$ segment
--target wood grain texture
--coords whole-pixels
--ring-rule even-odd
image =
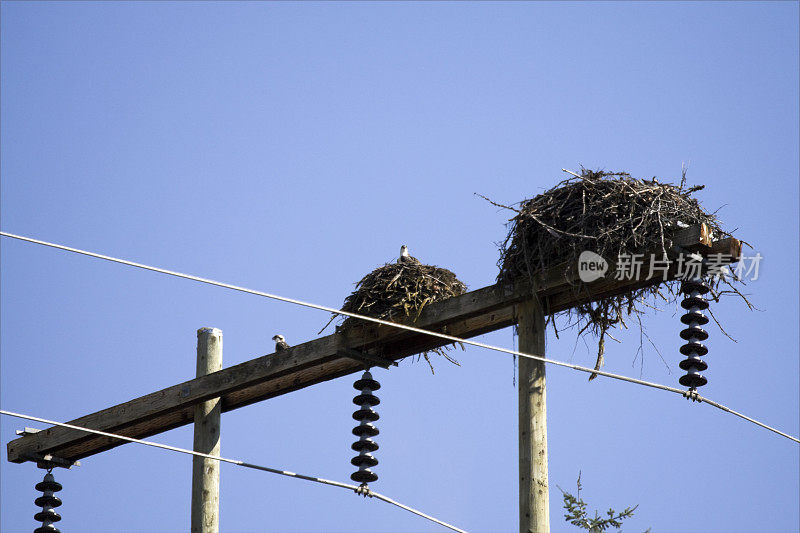
[[[220,471],[221,462],[203,457],[192,456],[191,530],[192,533],[218,533],[219,529]],[[194,405],[194,428],[193,451],[216,456],[220,456],[221,418],[221,399],[217,397]],[[197,376],[201,377],[222,370],[223,337],[220,330],[213,328],[201,328],[197,333]]]
[[[519,364],[518,416],[519,420],[519,527],[521,533],[550,533],[549,514],[548,454],[547,439],[546,366],[544,362],[520,357]],[[528,300],[518,306],[518,325],[519,351],[545,357],[545,319],[540,304],[534,300]]]

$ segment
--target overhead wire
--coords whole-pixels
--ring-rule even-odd
[[[46,241],[0,231],[0,235],[11,238],[117,263],[225,288],[336,314],[347,316],[382,325],[440,338],[456,343],[461,343],[516,356],[523,357],[587,373],[599,375],[627,382],[676,393],[686,398],[715,407],[800,444],[799,439],[700,395],[695,391],[686,391],[681,389],[565,362],[544,357],[454,336],[346,311],[235,285],[113,257]]]
[[[318,483],[325,485],[352,490],[359,495],[378,499],[457,532],[466,533],[466,531],[413,508],[398,502],[380,493],[375,492],[368,488],[355,485],[268,467],[239,460],[222,457],[159,443],[125,436],[84,427],[0,409],[0,414],[68,428],[144,445],[205,458],[238,466]]]

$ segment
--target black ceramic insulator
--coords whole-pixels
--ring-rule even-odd
[[[53,509],[62,505],[62,501],[53,494],[62,490],[62,485],[55,480],[51,472],[48,471],[43,480],[35,486],[36,490],[42,491],[45,494],[35,499],[35,504],[43,509],[34,515],[34,519],[42,523],[42,525],[34,530],[34,533],[60,533],[60,531],[52,524],[61,520],[61,516]]]
[[[378,465],[378,460],[369,453],[375,451],[380,447],[370,438],[379,434],[379,430],[371,423],[379,419],[379,415],[372,408],[380,403],[379,398],[372,393],[380,388],[380,384],[376,380],[372,379],[372,375],[367,371],[354,384],[354,388],[360,392],[353,400],[353,403],[361,407],[352,414],[354,420],[358,421],[359,425],[352,429],[352,433],[360,439],[352,444],[351,448],[360,453],[351,459],[351,464],[359,469],[351,475],[351,479],[363,484],[376,481],[379,477],[368,468]]]
[[[362,437],[373,437],[379,435],[379,430],[373,425],[369,423],[364,423],[360,425],[353,428],[352,433],[357,436]]]
[[[707,294],[710,290],[710,286],[706,283],[700,280],[687,280],[682,282],[681,289],[682,292],[687,293],[696,292],[702,295]]]
[[[705,371],[708,367],[707,363],[701,359],[697,356],[690,356],[690,357],[680,362],[679,366],[681,369],[689,371],[694,367],[698,371]]]
[[[370,393],[362,393],[354,398],[353,401],[354,404],[361,406],[365,405],[374,406],[379,405],[380,401],[378,397]]]
[[[373,452],[377,450],[379,446],[376,442],[368,438],[366,438],[355,442],[351,446],[352,450],[360,452],[362,451],[369,452]]]
[[[688,311],[681,316],[681,322],[688,326],[680,332],[680,337],[687,342],[680,347],[679,352],[688,357],[679,363],[679,367],[688,373],[679,378],[679,383],[692,389],[708,384],[707,380],[700,372],[705,371],[709,366],[701,357],[707,355],[709,349],[701,342],[709,338],[708,332],[701,327],[708,323],[709,319],[702,313],[710,306],[703,296],[710,291],[710,287],[703,281],[699,279],[684,281],[681,286],[681,292],[687,296],[681,301],[681,307]]]
[[[358,390],[362,390],[366,388],[375,391],[380,389],[380,383],[371,378],[371,373],[369,377],[363,377],[354,383],[353,387]],[[365,375],[369,374],[369,372],[366,372]]]
[[[707,383],[707,379],[699,373],[692,373],[690,372],[683,376],[679,379],[679,383],[684,386],[694,389],[698,387],[703,386]]]
[[[369,467],[373,467],[378,464],[378,460],[373,456],[370,453],[364,452],[356,456],[351,459],[351,465],[360,467],[362,466]]]
[[[365,420],[371,422],[377,421],[380,418],[377,412],[376,412],[370,408],[363,408],[354,412],[352,416],[354,420],[360,421]]]
[[[357,471],[350,476],[353,481],[364,484],[376,481],[379,477],[374,473],[367,469]]]
[[[37,491],[46,492],[44,491],[58,492],[62,490],[62,485],[52,479],[52,474],[48,474],[51,479],[46,479],[48,478],[47,474],[42,482],[36,484],[35,488]]]
[[[34,519],[41,522],[47,521],[52,522],[56,522],[61,520],[61,516],[52,508],[47,509],[39,512],[34,515]]]
[[[708,302],[700,296],[688,296],[682,300],[681,305],[683,308],[689,310],[694,307],[700,310],[706,310],[709,306]]]
[[[709,318],[699,311],[690,311],[685,314],[681,316],[681,322],[687,325],[691,325],[693,323],[700,325],[704,325],[709,322]]]
[[[688,341],[693,337],[698,340],[701,341],[708,339],[708,333],[702,328],[697,325],[693,325],[689,327],[684,329],[680,333],[681,338]]]
[[[51,524],[46,524],[48,525],[41,526],[35,529],[33,533],[61,533],[60,530]]]
[[[702,343],[690,341],[690,342],[681,346],[679,350],[682,355],[687,355],[696,354],[700,356],[705,356],[708,352],[708,348],[704,345]]]
[[[41,507],[50,507],[54,508],[62,505],[62,501],[57,497],[49,495],[39,497],[35,501],[35,505]]]

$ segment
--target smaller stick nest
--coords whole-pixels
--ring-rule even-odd
[[[466,293],[467,286],[449,270],[436,266],[421,264],[415,258],[405,262],[389,263],[377,268],[362,278],[356,285],[356,290],[345,299],[342,310],[390,321],[399,321],[407,317],[416,322],[426,305]],[[454,364],[460,364],[440,347],[429,351],[441,355]],[[360,321],[355,318],[347,317],[339,328],[346,328]],[[434,372],[427,351],[421,354]],[[442,348],[449,349],[451,345]]]

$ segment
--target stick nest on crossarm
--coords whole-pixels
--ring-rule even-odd
[[[672,235],[680,229],[703,223],[707,225],[714,240],[728,236],[715,215],[704,210],[693,194],[705,186],[686,187],[684,170],[680,185],[659,182],[656,178],[637,179],[624,172],[593,171],[581,168],[581,173],[559,183],[554,187],[513,207],[496,203],[483,197],[494,205],[514,211],[515,215],[510,219],[508,236],[500,245],[499,273],[497,278],[500,283],[513,283],[519,280],[529,280],[534,287],[534,276],[549,269],[564,266],[566,270],[576,265],[582,251],[591,251],[610,261],[616,260],[618,256],[644,252],[667,253]],[[627,293],[602,299],[565,311],[569,324],[580,326],[579,334],[589,331],[599,337],[598,369],[602,362],[605,338],[609,330],[620,325],[627,327],[625,319],[632,315],[638,320],[645,308],[654,306],[647,302],[648,297],[669,304],[677,301],[679,282],[668,282],[632,290]],[[741,293],[730,285],[731,281],[720,278],[712,281],[716,297],[723,292],[736,292],[750,305]],[[732,291],[716,291],[720,280],[731,286]],[[583,284],[577,282],[574,289],[577,293],[583,290]],[[647,263],[641,269],[646,273]]]
[[[374,270],[362,278],[356,285],[356,290],[345,299],[341,310],[391,321],[399,321],[409,318],[415,322],[427,305],[466,293],[466,285],[459,280],[453,272],[444,268],[420,263],[416,262],[406,262],[388,263]],[[444,351],[453,347],[450,345],[419,354],[431,365],[428,353],[433,352],[443,356],[453,364],[459,363]],[[361,321],[355,318],[345,318],[339,329],[347,328]]]

